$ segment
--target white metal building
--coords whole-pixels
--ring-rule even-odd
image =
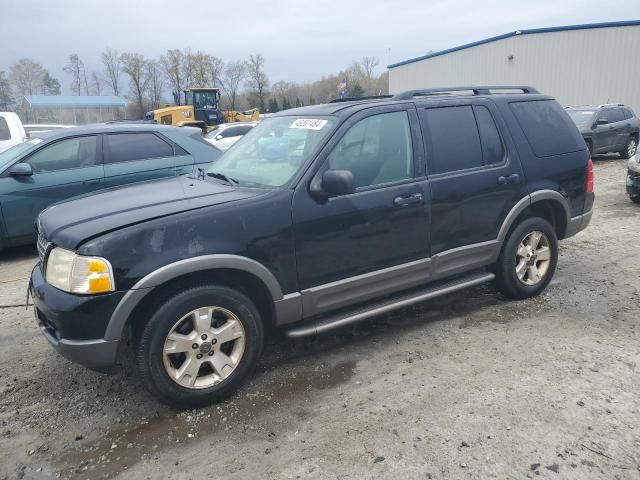
[[[633,108],[640,116],[640,20],[533,29],[517,31],[389,65],[389,92],[394,93],[412,89],[433,87],[479,85],[531,85],[542,93],[554,95],[563,106],[586,104],[623,103]]]

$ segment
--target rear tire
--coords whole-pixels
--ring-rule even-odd
[[[636,154],[638,146],[638,140],[634,137],[629,137],[629,138],[624,148],[620,153],[620,157],[623,159],[628,159],[632,157]]]
[[[225,399],[234,392],[254,367],[262,350],[264,332],[260,314],[251,300],[241,292],[225,286],[203,285],[191,288],[174,296],[158,307],[142,330],[136,343],[136,368],[139,377],[154,397],[163,402],[179,409],[197,408]]]
[[[640,204],[640,196],[635,196],[637,197],[630,197],[631,201],[636,204]]]
[[[549,222],[541,218],[535,217],[525,220],[515,227],[511,232],[503,246],[501,254],[495,268],[497,289],[507,297],[513,299],[525,299],[539,295],[547,286],[551,280],[556,269],[558,254],[558,243],[555,231]]]

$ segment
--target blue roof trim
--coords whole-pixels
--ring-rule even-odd
[[[431,58],[470,48],[484,44],[516,36],[531,34],[566,31],[604,28],[634,26],[640,26],[640,20],[628,20],[630,21],[607,22],[553,27],[519,30],[485,39],[444,50],[403,61],[388,65],[389,69]]]
[[[94,108],[98,107],[115,108],[126,107],[126,101],[119,97],[115,96],[72,96],[58,95],[54,96],[38,95],[29,95],[23,97],[31,108]]]

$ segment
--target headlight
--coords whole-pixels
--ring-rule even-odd
[[[628,169],[635,172],[640,173],[640,155],[636,153],[636,155],[630,158],[628,162]]]
[[[112,268],[109,262],[105,259],[97,257],[80,256],[70,251],[57,247],[50,251],[47,261],[45,280],[51,285],[66,292],[80,294],[94,294],[110,292],[115,290]]]

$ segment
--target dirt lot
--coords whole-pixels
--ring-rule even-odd
[[[631,203],[624,193],[625,161],[600,158],[596,163],[597,204],[590,229],[562,243],[558,273],[547,291],[539,298],[523,302],[508,302],[487,285],[315,338],[293,341],[277,336],[269,340],[260,370],[233,399],[223,404],[192,412],[175,412],[151,400],[130,374],[107,376],[88,371],[59,357],[38,332],[30,312],[23,308],[26,278],[36,259],[32,248],[8,251],[0,257],[0,306],[0,376],[0,478],[213,478],[238,479],[493,478],[640,479],[640,344],[639,340],[640,284],[640,207]]]

